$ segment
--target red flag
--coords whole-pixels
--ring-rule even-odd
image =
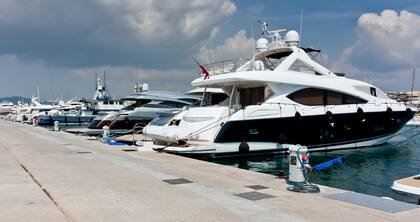
[[[205,76],[204,75],[204,80],[208,78],[209,78],[209,74],[205,67],[201,65],[198,63],[199,67],[200,67],[202,72]]]
[[[197,64],[200,68],[202,73],[205,75],[204,78],[204,80],[209,78],[209,74],[206,68],[203,66],[193,57],[193,59]]]

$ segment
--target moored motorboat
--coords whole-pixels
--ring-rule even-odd
[[[412,195],[418,198],[418,203],[416,204],[420,205],[420,174],[413,176],[397,180],[394,181],[391,187],[391,189],[392,189],[398,192],[402,192],[403,193]]]
[[[264,22],[262,28],[265,37],[272,39],[270,44],[264,37],[256,41],[256,52],[253,59],[240,63],[238,59],[229,63],[207,65],[206,76],[195,79],[191,85],[195,87],[213,87],[222,89],[231,97],[226,105],[193,107],[180,113],[163,125],[149,124],[144,130],[145,135],[164,145],[159,149],[167,152],[192,155],[198,154],[215,155],[245,155],[269,152],[284,152],[292,144],[306,145],[310,151],[319,151],[362,147],[378,145],[385,143],[412,118],[416,110],[389,98],[376,86],[357,80],[349,79],[326,68],[317,62],[310,56],[310,52],[318,52],[318,50],[299,47],[299,34],[293,30],[287,32],[284,38],[280,34],[286,30],[268,30]]]

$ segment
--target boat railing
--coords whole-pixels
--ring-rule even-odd
[[[330,105],[309,106],[305,107],[307,109],[312,109],[310,110],[319,109],[323,109],[326,111],[334,109],[337,106],[343,107],[344,106],[350,107],[361,108],[368,106],[377,106],[375,107],[382,106],[386,106],[391,108],[393,108],[389,106],[406,106],[402,103],[398,102],[394,102],[376,103],[370,102],[370,103],[350,104]],[[280,109],[284,108],[293,107],[297,111],[302,109],[302,105],[295,103],[278,103],[266,102],[262,104],[279,105]],[[261,104],[257,104],[260,105],[262,105]]]
[[[236,71],[239,67],[243,65],[251,59],[242,58],[238,58],[240,59],[236,59],[224,60],[220,61],[203,65],[207,70],[209,73],[209,75],[216,75],[223,74]]]

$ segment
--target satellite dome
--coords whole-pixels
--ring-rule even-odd
[[[299,36],[298,32],[294,31],[295,30],[291,30],[287,32],[285,36],[285,43],[289,46],[298,46],[299,42]]]
[[[269,43],[267,39],[263,38],[261,38],[257,40],[256,43],[256,51],[259,52],[266,51],[268,48],[268,43]]]

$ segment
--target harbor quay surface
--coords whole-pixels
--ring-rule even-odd
[[[343,200],[355,193],[320,185],[321,192],[317,194],[294,193],[286,190],[287,185],[285,181],[274,176],[235,168],[183,157],[151,151],[126,151],[134,149],[128,146],[112,146],[101,143],[88,137],[78,136],[63,132],[54,132],[44,128],[0,120],[0,221],[341,221],[419,221],[420,210],[418,206],[365,195],[354,198],[359,204]]]

